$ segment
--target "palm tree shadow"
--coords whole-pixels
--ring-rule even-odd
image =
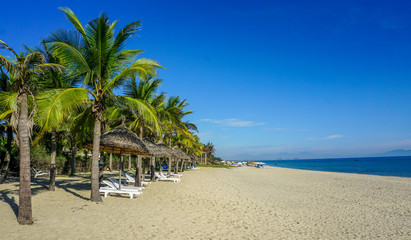
[[[17,219],[18,215],[18,211],[19,207],[14,196],[8,196],[12,194],[16,195],[20,194],[18,190],[3,190],[5,191],[0,191],[0,201],[7,202],[5,203],[9,204]],[[42,179],[36,179],[31,181],[32,184],[31,189],[31,194],[34,195],[38,194],[42,192],[47,191],[47,187]],[[18,178],[11,178],[13,179],[8,179],[7,183],[9,183],[14,184],[17,189],[19,185]]]
[[[10,193],[6,191],[2,191],[0,195],[0,201],[3,201],[10,205],[10,207],[14,213],[17,220],[18,214],[18,206],[16,202],[14,197],[12,197],[10,198],[7,193]]]
[[[56,187],[60,188],[76,197],[77,197],[84,200],[91,200],[77,193],[76,191],[89,190],[90,190],[90,183],[86,182],[80,182],[77,180],[73,180],[66,179],[62,180],[57,180],[56,183]]]

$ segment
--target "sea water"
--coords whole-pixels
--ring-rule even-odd
[[[287,160],[264,160],[258,162],[263,162],[270,166],[289,168],[309,170],[334,172],[355,173],[362,174],[383,175],[390,176],[411,177],[411,155],[406,157],[379,157],[357,158],[344,158],[322,159]]]

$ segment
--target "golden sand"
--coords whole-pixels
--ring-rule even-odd
[[[266,167],[262,169],[245,167],[233,169],[221,169],[203,168],[194,171],[184,172],[181,183],[163,182],[153,182],[142,194],[131,200],[126,196],[110,196],[103,199],[103,203],[93,203],[89,201],[89,180],[81,178],[58,178],[56,192],[49,192],[42,186],[47,184],[47,179],[34,179],[33,184],[33,218],[35,223],[30,226],[20,226],[16,221],[15,209],[18,203],[18,182],[11,182],[0,185],[0,239],[190,239],[411,239],[411,178],[406,178],[308,171]]]

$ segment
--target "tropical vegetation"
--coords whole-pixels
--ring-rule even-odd
[[[143,138],[147,138],[155,142],[163,142],[172,147],[176,146],[182,149],[187,155],[199,158],[205,153],[210,160],[215,150],[212,144],[203,145],[197,134],[198,130],[196,125],[184,119],[192,113],[187,100],[177,96],[167,96],[167,92],[160,92],[162,80],[158,78],[158,70],[165,68],[154,60],[137,57],[144,51],[127,49],[126,44],[141,28],[140,21],[130,23],[116,32],[117,21],[111,21],[104,13],[84,25],[70,8],[60,8],[72,26],[70,30],[62,29],[56,30],[41,40],[39,46],[31,48],[24,45],[24,50],[18,53],[8,44],[0,40],[0,117],[0,184],[6,177],[7,173],[18,172],[20,182],[18,220],[20,224],[33,224],[32,216],[30,179],[32,166],[50,170],[49,190],[55,190],[55,177],[57,173],[73,174],[91,169],[91,201],[102,202],[99,191],[99,161],[105,162],[107,153],[100,153],[99,147],[101,134],[120,125],[122,115],[128,128]],[[82,147],[87,142],[92,142],[92,153]],[[118,162],[119,156],[110,156],[110,168],[113,161]]]

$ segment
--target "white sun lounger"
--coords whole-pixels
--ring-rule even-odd
[[[175,176],[179,178],[184,175],[180,174],[171,173],[170,176]],[[162,172],[158,173],[163,177],[168,177]]]
[[[135,190],[140,191],[144,189],[144,187],[140,187],[128,186],[121,185],[121,189],[131,190]],[[119,188],[119,183],[117,179],[111,178],[109,179],[112,184],[113,184],[115,188]],[[105,183],[104,180],[103,182]]]
[[[143,193],[134,191],[128,190],[122,190],[114,189],[110,187],[100,187],[99,191],[101,192],[99,193],[104,193],[104,197],[106,197],[111,193],[123,194],[127,194],[131,197],[129,198],[132,199],[134,198],[134,195],[139,195]]]
[[[99,191],[100,193],[104,193],[104,197],[106,197],[111,193],[123,194],[127,194],[130,196],[130,200],[134,198],[134,195],[139,195],[143,193],[136,190],[132,190],[122,189],[120,190],[114,186],[115,185],[110,182],[111,181],[103,180],[104,183],[108,185],[108,187],[100,187]]]
[[[135,179],[130,175],[126,172],[124,172],[125,175],[127,179],[126,178],[127,183],[135,183]],[[141,183],[143,186],[147,186],[147,185],[151,184],[151,182],[143,181],[141,181]]]
[[[34,168],[31,168],[32,172],[34,173],[35,177],[49,175],[49,173],[41,172],[43,171],[38,171]]]
[[[161,176],[159,173],[155,173],[156,178],[157,177],[156,181],[160,180],[161,181],[168,181],[178,182],[182,181],[178,178],[170,178]]]

